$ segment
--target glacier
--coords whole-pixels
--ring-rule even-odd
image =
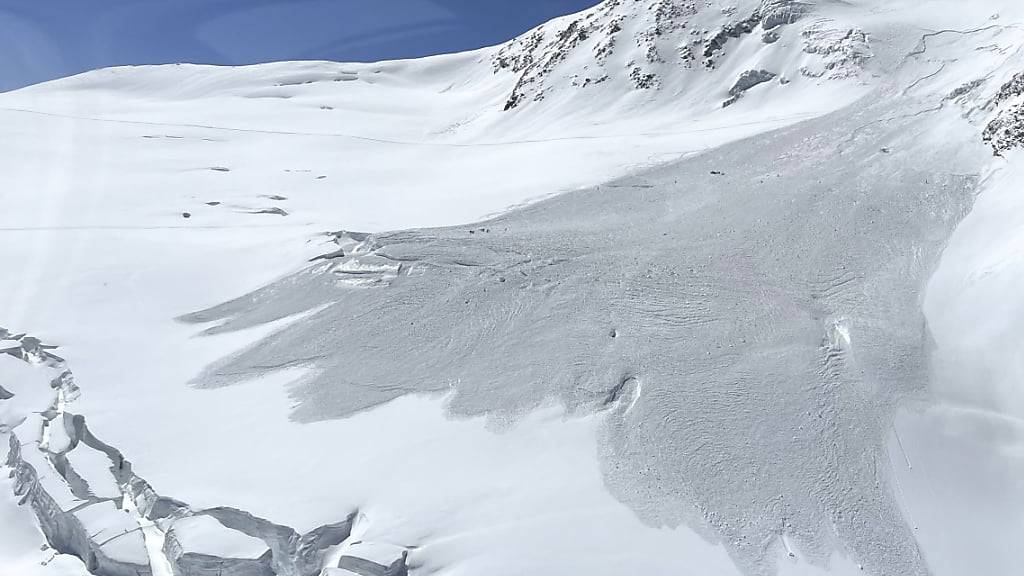
[[[1022,508],[1021,308],[1020,83],[1024,12],[1013,2],[607,0],[586,11],[554,20],[499,47],[416,60],[367,64],[279,63],[237,68],[184,65],[106,69],[2,94],[0,252],[9,286],[0,310],[0,574],[146,575],[539,574],[1013,574],[1019,564]]]

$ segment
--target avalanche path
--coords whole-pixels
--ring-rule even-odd
[[[927,130],[916,112],[929,106],[891,92],[799,126],[752,138],[633,177],[561,196],[476,225],[366,235],[337,234],[342,249],[311,268],[230,303],[185,317],[192,322],[220,322],[209,333],[242,329],[322,306],[317,312],[208,369],[195,385],[214,388],[243,382],[276,366],[305,366],[312,374],[293,386],[294,419],[305,422],[346,417],[410,393],[451,394],[448,407],[452,416],[486,416],[503,427],[554,400],[576,415],[607,411],[602,450],[607,487],[652,526],[689,526],[726,547],[748,574],[772,574],[781,537],[818,565],[837,552],[848,553],[871,574],[922,575],[929,572],[893,495],[886,444],[896,408],[926,392],[930,339],[920,304],[922,290],[951,232],[970,207],[979,179],[970,175],[959,142],[920,156],[911,143]]]

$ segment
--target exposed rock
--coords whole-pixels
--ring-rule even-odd
[[[760,13],[756,12],[754,14],[745,19],[735,23],[725,25],[705,43],[703,53],[705,66],[709,68],[714,67],[714,58],[726,45],[730,39],[736,39],[751,33],[760,22]]]
[[[996,111],[994,116],[988,123],[983,131],[983,140],[990,145],[996,155],[1000,155],[1004,152],[1015,148],[1024,147],[1024,72],[1017,74],[1009,81],[1003,85],[992,100],[990,107]]]
[[[760,70],[749,70],[741,74],[735,83],[729,91],[731,97],[722,104],[724,108],[734,103],[738,100],[750,89],[760,84],[768,82],[776,78],[776,74],[766,70],[762,69]]]
[[[761,21],[762,27],[766,30],[772,30],[780,26],[794,23],[810,11],[811,7],[809,3],[797,0],[764,0],[760,9]]]
[[[966,83],[958,87],[951,92],[946,97],[947,100],[955,101],[973,92],[978,88],[985,84],[985,79],[982,78],[976,79]]]
[[[770,81],[776,77],[775,73],[763,69],[759,70],[749,70],[741,74],[732,88],[730,89],[729,94],[733,96],[737,96],[741,95],[751,88],[759,84]]]
[[[646,73],[639,67],[634,67],[630,73],[630,78],[633,82],[634,87],[637,89],[645,89],[656,88],[660,86],[660,81],[657,75],[652,73]]]
[[[1024,71],[1017,74],[1009,81],[1003,85],[993,99],[992,104],[998,106],[1024,95]]]
[[[607,0],[593,8],[575,15],[550,22],[502,46],[491,57],[495,74],[510,73],[517,75],[516,82],[504,105],[504,110],[512,110],[530,102],[541,102],[554,90],[564,86],[582,89],[610,80],[618,80],[621,91],[661,89],[678,69],[693,69],[699,59],[705,71],[714,71],[731,44],[744,41],[747,36],[757,33],[757,41],[774,45],[781,37],[780,28],[804,19],[813,10],[810,2],[795,0],[764,0],[751,12],[736,16],[736,9],[713,9],[712,4],[696,0]],[[861,57],[859,37],[846,38],[847,29],[838,37],[812,26],[806,52],[821,55],[824,62],[810,66],[806,72],[810,75],[844,77],[850,74],[844,64]],[[780,43],[778,50],[787,49]]]
[[[1016,148],[1024,147],[1024,106],[1018,105],[1009,110],[1002,112],[987,125],[983,133],[983,140],[992,147],[995,154],[1000,155],[1004,152]]]

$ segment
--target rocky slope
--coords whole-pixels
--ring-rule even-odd
[[[599,90],[595,87],[609,82],[615,90],[677,90],[688,85],[706,85],[724,63],[734,64],[737,59],[752,58],[754,62],[773,62],[777,68],[759,76],[766,81],[780,76],[785,83],[794,73],[812,77],[844,78],[857,75],[871,51],[865,32],[814,14],[814,3],[796,0],[766,0],[725,6],[701,0],[608,0],[590,10],[545,24],[502,47],[492,58],[495,74],[514,74],[518,79],[504,106],[508,110],[545,99],[550,92],[568,88]],[[758,83],[749,83],[750,69],[737,78],[729,94],[735,98]],[[781,66],[792,62],[794,51],[804,55],[795,66]]]
[[[1024,71],[1016,75],[1000,88],[999,92],[992,98],[989,109],[993,111],[993,117],[986,127],[983,134],[985,141],[991,145],[994,151],[998,155],[1011,149],[1024,146]]]

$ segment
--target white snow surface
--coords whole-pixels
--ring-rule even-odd
[[[182,548],[184,552],[227,558],[256,559],[268,551],[266,544],[260,540],[227,528],[211,517],[202,515],[178,520],[174,525],[174,534]]]
[[[187,385],[204,367],[303,316],[240,332],[205,337],[173,318],[220,303],[304,268],[307,259],[331,250],[323,231],[376,231],[466,223],[561,192],[574,190],[834,111],[867,94],[878,78],[821,79],[799,74],[808,56],[796,34],[770,53],[757,46],[728,54],[707,83],[637,93],[610,82],[580,91],[557,85],[544,101],[502,111],[517,77],[491,72],[492,49],[418,60],[372,64],[280,63],[238,68],[185,65],[105,69],[0,95],[0,259],[8,286],[0,301],[0,326],[58,344],[83,393],[70,410],[87,416],[92,432],[122,452],[158,493],[187,502],[194,509],[229,505],[304,533],[358,511],[365,519],[359,538],[409,547],[413,574],[740,574],[723,546],[709,544],[690,529],[649,527],[608,492],[602,479],[597,450],[599,415],[568,419],[559,406],[545,407],[505,431],[490,430],[483,419],[449,420],[442,398],[410,396],[347,419],[303,424],[290,420],[289,384],[303,369],[273,370],[244,386],[201,391]],[[907,459],[893,464],[905,508],[935,575],[1008,575],[1024,561],[1018,542],[1024,539],[1024,353],[1024,202],[1018,192],[1024,173],[1024,156],[1017,152],[994,162],[976,205],[951,241],[924,303],[939,360],[933,404],[903,413],[894,430],[892,451]],[[919,31],[980,28],[993,23],[1021,26],[1016,2],[860,1],[819,5],[832,20],[854,19],[866,31],[909,25]],[[14,505],[5,474],[0,475],[0,575],[85,574],[79,561],[63,555],[41,567],[43,539],[26,508]],[[0,385],[17,396],[0,404],[0,424],[10,428],[54,402],[50,371],[0,354]],[[755,88],[735,105],[720,107],[737,73],[773,65],[792,81]],[[940,94],[974,78],[951,74],[919,88]],[[784,575],[824,574],[796,556],[778,569]],[[949,70],[991,65],[990,53],[976,53],[949,64]],[[827,574],[863,574],[853,562],[837,555]],[[932,71],[927,60],[907,74]],[[936,129],[962,132],[966,123]],[[277,207],[287,215],[257,213]]]
[[[50,387],[50,381],[60,373],[54,371],[31,366],[9,355],[0,354],[0,386],[14,397],[0,403],[0,432],[5,432],[21,425],[35,412],[50,405],[56,397],[56,391]]]

